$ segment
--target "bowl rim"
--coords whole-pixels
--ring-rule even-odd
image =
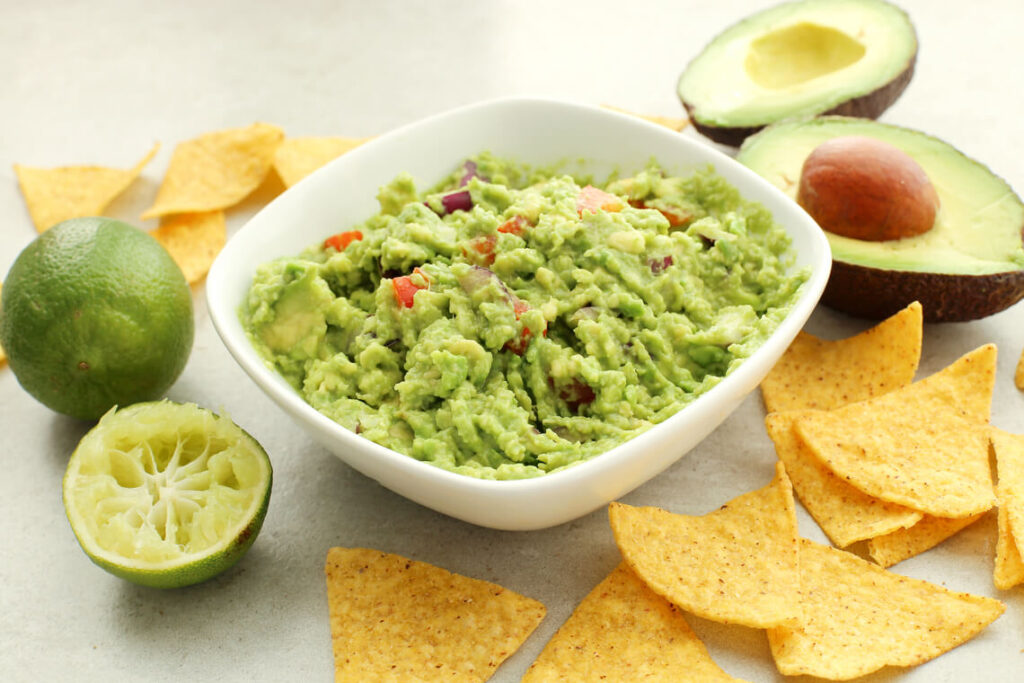
[[[775,339],[795,337],[819,301],[832,263],[827,239],[810,217],[778,188],[712,146],[636,116],[602,107],[546,97],[512,96],[479,101],[434,114],[393,129],[332,160],[283,192],[246,221],[222,250],[211,267],[206,282],[207,309],[219,337],[237,363],[270,398],[295,419],[347,444],[357,439],[357,448],[367,449],[373,457],[381,457],[388,464],[433,483],[485,492],[552,492],[621,468],[634,452],[645,447],[664,426],[690,418],[697,406],[717,403],[713,398],[728,392],[729,388],[747,382],[758,370],[754,361]],[[398,452],[357,435],[312,407],[275,372],[266,366],[244,334],[240,340],[227,317],[236,316],[239,303],[225,301],[227,270],[234,259],[239,238],[290,204],[300,201],[320,179],[375,153],[386,141],[398,139],[450,118],[483,115],[522,106],[599,116],[618,121],[625,129],[642,127],[663,132],[666,140],[685,147],[704,165],[711,164],[720,175],[724,167],[732,175],[743,176],[765,193],[805,216],[815,230],[808,229],[810,274],[789,311],[769,337],[743,363],[713,387],[663,421],[601,453],[558,470],[525,479],[492,480],[457,473]],[[776,221],[793,237],[791,227],[776,217]],[[249,279],[258,264],[248,264],[247,270]],[[665,468],[683,456],[669,460]],[[394,174],[406,169],[396,168]]]

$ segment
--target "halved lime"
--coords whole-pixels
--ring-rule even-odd
[[[269,458],[258,442],[230,420],[195,405],[160,401],[111,410],[85,435],[70,458],[63,482],[64,506],[74,534],[91,560],[111,573],[138,584],[163,588],[183,587],[209,579],[237,563],[253,543],[261,527],[271,494],[272,470]]]

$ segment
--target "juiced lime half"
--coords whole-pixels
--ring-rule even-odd
[[[271,494],[272,470],[269,458],[259,443],[232,421],[195,405],[164,401],[137,404],[107,413],[83,438],[71,456],[63,482],[64,506],[74,534],[91,561],[117,576],[142,585],[164,588],[182,587],[209,579],[237,563],[253,543],[262,525]]]

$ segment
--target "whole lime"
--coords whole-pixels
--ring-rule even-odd
[[[115,405],[121,406],[161,397],[183,371],[195,337],[191,291],[177,264],[160,244],[144,231],[114,219],[96,217],[67,220],[42,233],[20,253],[7,275],[0,304],[0,345],[6,350],[10,366],[24,390],[55,411],[83,419],[97,419]]]

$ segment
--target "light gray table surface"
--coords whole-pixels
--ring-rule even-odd
[[[175,144],[207,131],[268,120],[291,135],[373,135],[459,105],[506,95],[539,95],[681,117],[674,85],[683,67],[714,34],[767,2],[664,0],[543,2],[539,0],[333,2],[72,0],[0,1],[0,274],[35,236],[13,174],[13,163],[46,167],[73,164],[133,165],[156,140],[164,146],[136,184],[110,207],[111,214],[148,228],[137,216],[152,200]],[[206,680],[235,681],[330,680],[333,672],[323,573],[325,552],[334,545],[372,547],[436,564],[469,576],[490,580],[543,601],[548,609],[546,620],[492,680],[513,681],[519,677],[583,596],[617,564],[618,556],[604,509],[553,529],[512,533],[473,527],[409,502],[345,466],[291,423],[234,363],[210,325],[201,285],[195,289],[197,335],[189,363],[168,396],[227,412],[267,448],[275,469],[273,497],[261,536],[239,566],[206,584],[165,593],[128,584],[91,565],[72,535],[61,504],[61,480],[68,456],[88,425],[54,414],[24,393],[8,368],[0,375],[0,680]],[[919,32],[920,49],[915,79],[883,119],[942,137],[1024,190],[1021,113],[1024,109],[1024,6],[1014,0],[971,2],[904,0]],[[1007,612],[975,640],[914,670],[888,669],[864,681],[1024,681],[1024,589],[998,592],[991,583],[996,525],[992,514],[939,547],[893,568],[898,572],[1006,601]],[[755,393],[715,432],[663,474],[624,497],[625,502],[699,515],[769,481],[776,456],[763,428],[763,405]],[[926,326],[920,374],[932,373],[978,345],[994,341],[1000,350],[992,423],[1024,433],[1024,396],[1013,387],[1013,369],[1024,342],[1024,307],[1020,306],[978,322]],[[690,619],[721,667],[748,681],[779,681],[761,631]],[[837,339],[865,329],[869,324],[819,307],[806,329]],[[270,185],[229,213],[230,236],[278,189]],[[801,531],[817,541],[825,538],[801,508]]]

